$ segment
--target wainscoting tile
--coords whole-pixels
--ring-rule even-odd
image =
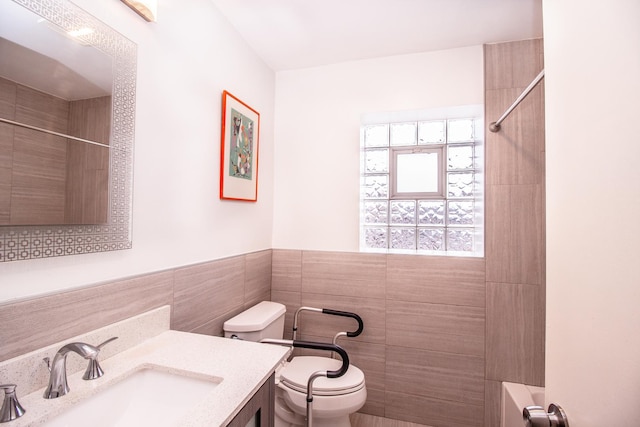
[[[0,306],[0,343],[0,360],[5,360],[110,324],[161,306],[172,303],[173,272],[162,272],[100,285],[8,304]]]
[[[501,382],[487,380],[485,383],[485,427],[496,427],[500,426],[501,418]]]
[[[332,252],[304,251],[302,258],[302,291],[305,292],[331,295],[335,297],[344,296],[360,296],[365,295],[371,298],[384,298],[385,290],[386,256],[382,254],[348,253],[344,252]]]
[[[544,237],[543,188],[538,185],[503,185],[488,187],[486,201],[487,211],[492,213],[486,217],[486,282],[519,283],[537,285],[543,284],[544,258]]]
[[[241,312],[246,308],[243,307],[239,307],[225,313],[222,313],[201,326],[195,328],[188,332],[206,335],[217,336],[224,336],[224,332],[223,325],[225,321],[233,317]]]
[[[222,314],[231,312],[244,305],[245,256],[238,256],[182,268],[175,270],[174,308],[171,324],[172,329],[182,331],[191,331],[201,327]]]
[[[360,413],[356,413],[351,415],[350,420],[353,427],[430,427],[425,425],[396,420]]]
[[[4,123],[0,123],[0,224],[9,224],[11,216],[11,184],[13,153],[13,145],[14,131],[13,126]],[[0,113],[1,111],[1,100],[0,98]],[[0,83],[1,86],[1,78]]]
[[[367,387],[367,400],[364,405],[360,410],[360,412],[371,415],[381,417],[385,417],[385,393],[383,390]]]
[[[386,291],[387,299],[472,306],[479,307],[485,307],[485,262],[483,258],[432,257],[416,256],[389,255],[387,259],[387,287]]]
[[[385,390],[385,373],[386,365],[385,358],[386,350],[384,345],[353,341],[349,338],[341,337],[337,344],[344,348],[348,355],[350,361],[364,372],[367,388]],[[327,352],[315,350],[303,349],[297,353],[303,355],[328,356]],[[330,343],[331,341],[317,336],[300,334],[299,338],[308,341],[326,342]]]
[[[272,249],[272,291],[300,292],[302,279],[302,251],[298,250],[292,250]]]
[[[416,395],[429,398],[465,403],[473,405],[484,406],[484,359],[480,357],[437,352],[399,347],[388,347],[386,353],[386,377],[385,381],[386,391]]]
[[[17,94],[17,85],[13,82],[4,78],[0,77],[0,115],[4,118],[11,120],[15,120],[15,109]]]
[[[245,255],[246,269],[244,298],[245,306],[252,306],[261,301],[270,299],[271,284],[272,258],[271,250],[266,250]]]
[[[544,290],[538,286],[497,283],[487,283],[487,325],[486,376],[488,380],[517,382],[540,386],[544,386],[544,365],[545,321]]]
[[[386,410],[385,417],[395,419],[435,426],[458,427],[483,427],[484,423],[484,407],[456,402],[429,398],[410,394],[387,391],[385,394],[385,402]]]
[[[385,340],[385,300],[376,298],[348,296],[335,297],[331,295],[318,294],[304,292],[301,301],[302,306],[354,312],[362,318],[364,326],[363,334],[351,340],[364,341],[373,343],[384,344]],[[358,324],[353,318],[304,311],[299,315],[299,329],[307,334],[321,337],[331,340],[336,333],[342,331],[356,331]]]
[[[295,312],[301,305],[301,296],[299,292],[292,292],[271,290],[271,301],[278,302],[286,306],[284,333],[284,339],[292,339],[293,325],[293,321]]]
[[[392,346],[411,347],[420,349],[479,356],[484,358],[485,346],[485,309],[480,307],[424,303],[389,300],[386,305],[386,344]]]

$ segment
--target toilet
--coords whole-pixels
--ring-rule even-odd
[[[306,398],[308,378],[316,371],[337,370],[342,364],[341,360],[331,358],[328,353],[326,357],[316,356],[297,356],[276,369],[275,427],[293,427],[306,426]],[[351,363],[346,373],[338,378],[319,377],[313,383],[313,426],[318,427],[351,427],[349,415],[359,410],[364,405],[367,396],[364,373]],[[225,322],[223,326],[225,337],[256,341],[268,338],[273,339],[283,339],[285,310],[285,305],[275,302],[263,301]]]

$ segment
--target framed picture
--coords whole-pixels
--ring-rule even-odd
[[[220,199],[250,201],[257,202],[258,167],[259,139],[260,114],[255,110],[225,90],[222,96],[221,156],[220,181]]]

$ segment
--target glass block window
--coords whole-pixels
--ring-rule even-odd
[[[369,124],[362,127],[361,186],[361,250],[395,253],[410,253],[467,256],[483,256],[483,224],[482,127],[479,117],[461,117],[463,118]]]

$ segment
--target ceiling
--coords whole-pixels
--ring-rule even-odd
[[[542,37],[542,0],[289,0],[211,0],[267,65],[276,71],[324,65],[348,61],[453,48],[490,43]]]

